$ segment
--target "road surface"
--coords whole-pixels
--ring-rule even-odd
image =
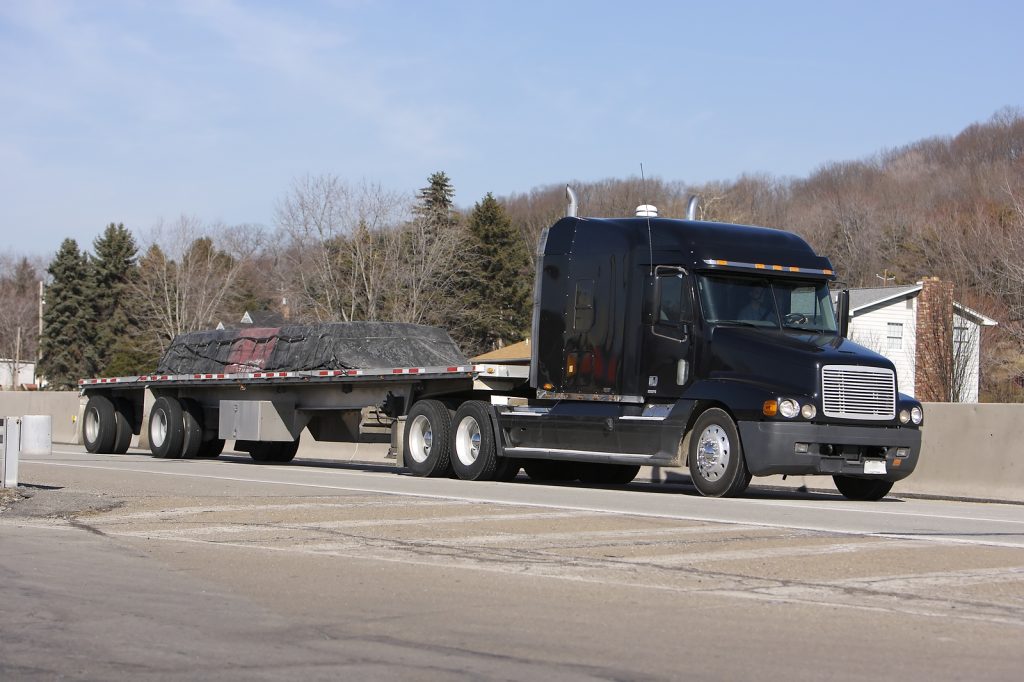
[[[878,503],[853,503],[834,495],[752,488],[744,499],[702,499],[688,486],[633,485],[623,488],[468,482],[409,477],[381,463],[312,460],[264,467],[230,453],[215,461],[154,459],[140,452],[121,456],[90,455],[75,446],[56,446],[53,455],[22,460],[21,477],[28,497],[0,514],[0,679],[227,679],[648,680],[689,679],[1019,679],[1024,660],[1024,506],[890,498]]]

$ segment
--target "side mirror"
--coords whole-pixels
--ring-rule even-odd
[[[837,317],[838,333],[841,338],[848,338],[850,301],[850,293],[849,289],[844,289],[839,292],[837,299],[836,312]]]

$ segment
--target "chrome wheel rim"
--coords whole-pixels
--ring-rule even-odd
[[[463,465],[470,466],[475,463],[479,456],[481,443],[481,434],[480,427],[476,419],[472,417],[466,417],[459,424],[456,435],[455,444],[456,455]]]
[[[150,439],[151,445],[158,448],[162,446],[166,440],[168,429],[168,421],[165,411],[161,409],[155,412],[150,424]]]
[[[730,461],[731,446],[728,435],[720,425],[711,423],[702,433],[697,444],[697,470],[701,477],[710,482],[718,481],[724,474]]]
[[[99,416],[97,408],[92,408],[87,411],[85,417],[85,430],[86,440],[91,443],[97,442],[99,435]]]
[[[412,420],[409,429],[409,454],[416,463],[423,463],[427,461],[432,447],[433,441],[432,427],[428,418],[420,414]]]

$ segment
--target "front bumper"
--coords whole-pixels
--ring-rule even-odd
[[[921,430],[912,428],[847,426],[794,422],[759,422],[745,421],[738,424],[748,470],[755,476],[778,474],[801,475],[841,475],[864,476],[892,481],[903,479],[912,473],[917,464],[921,443]],[[805,444],[807,452],[798,452],[797,444]],[[905,449],[905,456],[897,457],[897,449]]]

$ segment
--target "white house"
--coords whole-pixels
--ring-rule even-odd
[[[4,390],[13,388],[16,386],[35,384],[35,363],[23,361],[17,362],[12,359],[0,358],[0,390]]]
[[[899,390],[918,399],[935,400],[934,388],[929,385],[937,373],[950,377],[951,391],[957,402],[974,403],[978,401],[981,327],[997,325],[996,321],[953,300],[951,285],[932,278],[912,285],[851,289],[850,304],[849,336],[852,340],[885,356],[894,362],[897,372]],[[932,350],[936,343],[950,347],[942,353]],[[933,371],[921,370],[933,366]]]

